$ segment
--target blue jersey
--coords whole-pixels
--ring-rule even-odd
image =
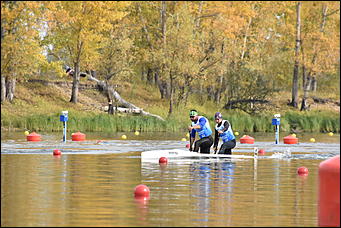
[[[199,125],[200,125],[200,129],[192,129],[191,133],[191,137],[193,138],[195,137],[195,133],[198,132],[199,137],[201,138],[210,136],[212,133],[212,131],[210,127],[209,122],[206,117],[200,116],[199,116],[197,121],[196,122],[192,122],[192,126]]]
[[[235,139],[235,137],[232,130],[230,123],[229,126],[227,130],[220,134],[219,133],[219,137],[221,137],[224,143],[231,140]],[[219,131],[223,131],[225,122],[226,121],[229,123],[227,120],[224,120],[223,121],[220,126],[219,128],[217,123],[215,126],[215,130]]]

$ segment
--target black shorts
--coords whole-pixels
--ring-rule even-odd
[[[230,154],[233,152],[230,150],[236,146],[236,140],[234,139],[229,141],[228,141],[222,144],[218,153],[219,154]]]
[[[213,144],[213,139],[211,135],[210,136],[204,137],[196,141],[195,142],[194,146],[194,150],[192,151],[199,152],[199,147],[200,149],[200,153],[210,153],[210,148]]]

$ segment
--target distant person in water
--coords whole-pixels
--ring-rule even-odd
[[[197,111],[195,110],[191,110],[189,114],[190,118],[192,122],[191,126],[187,127],[190,132],[190,144],[189,149],[190,151],[199,152],[199,147],[200,149],[200,153],[210,153],[210,148],[213,144],[212,131],[209,122],[207,118],[203,116],[199,116]],[[195,139],[196,133],[198,133],[200,140],[199,138],[196,142]],[[192,146],[194,142],[194,149]]]
[[[215,135],[214,144],[213,148],[216,154],[219,141],[220,137],[222,139],[223,143],[220,148],[218,154],[232,154],[231,148],[232,149],[236,146],[236,142],[235,137],[232,130],[231,125],[228,120],[223,120],[222,115],[220,112],[216,112],[214,117],[216,122],[215,129]]]

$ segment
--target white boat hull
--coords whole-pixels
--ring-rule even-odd
[[[161,150],[145,151],[141,153],[141,162],[159,162],[160,157],[165,157],[169,160],[167,161],[177,160],[198,159],[214,159],[227,158],[236,159],[255,158],[258,156],[239,155],[231,154],[233,155],[221,154],[205,154],[196,152],[192,152],[187,150],[175,149],[170,149],[168,150]]]

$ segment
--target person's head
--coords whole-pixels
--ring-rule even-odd
[[[222,114],[220,112],[216,112],[214,116],[215,120],[216,123],[220,123],[222,120]]]
[[[189,114],[191,121],[196,121],[198,117],[198,112],[195,110],[191,110],[189,113]]]

